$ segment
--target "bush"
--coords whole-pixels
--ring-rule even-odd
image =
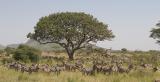
[[[34,48],[24,45],[20,45],[15,51],[13,57],[15,60],[25,62],[30,62],[28,61],[33,62],[38,62],[40,58],[40,54],[39,56],[40,52],[40,51]]]
[[[10,56],[10,54],[14,54],[14,53],[16,49],[15,48],[7,47],[3,50],[6,52],[6,56]]]

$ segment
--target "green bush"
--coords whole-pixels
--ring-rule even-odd
[[[40,58],[40,51],[34,48],[24,45],[20,45],[15,51],[13,57],[15,60],[25,62],[38,62]]]
[[[10,56],[12,53],[13,55],[16,49],[15,48],[7,47],[3,50],[6,52],[6,56]]]

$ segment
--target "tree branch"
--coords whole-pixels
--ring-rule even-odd
[[[58,44],[64,48],[68,46],[64,43],[61,43],[57,41],[52,41],[48,42],[50,41],[46,42],[42,42],[39,40],[35,40],[37,41],[41,44],[43,44],[54,43]]]

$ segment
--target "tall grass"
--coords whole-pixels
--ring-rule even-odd
[[[155,73],[147,71],[144,72],[136,71],[133,72],[128,74],[119,74],[117,73],[109,75],[97,74],[94,76],[87,76],[83,75],[79,72],[66,72],[66,71],[61,73],[61,74],[57,76],[57,75],[53,73],[49,74],[41,72],[37,73],[35,73],[31,74],[18,72],[14,70],[8,69],[2,66],[0,68],[0,82],[153,82],[155,79],[160,78],[160,73]]]

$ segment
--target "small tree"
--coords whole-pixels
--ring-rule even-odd
[[[157,23],[156,26],[159,27],[159,28],[154,28],[151,30],[151,34],[150,37],[154,39],[156,39],[157,43],[159,44],[160,43],[160,23]]]
[[[61,12],[63,13],[58,13],[52,14],[48,16],[42,17],[34,28],[34,33],[30,33],[28,34],[28,38],[33,39],[37,41],[42,44],[52,43],[56,43],[63,47],[67,52],[70,60],[73,60],[73,56],[75,51],[77,50],[85,47],[85,44],[89,43],[90,41],[94,42],[106,40],[110,40],[115,37],[114,36],[111,30],[109,30],[107,25],[99,21],[91,15],[83,13],[71,12]]]

